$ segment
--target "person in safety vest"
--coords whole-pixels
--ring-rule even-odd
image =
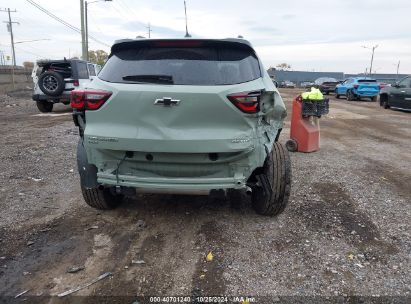
[[[316,100],[322,100],[324,99],[323,95],[319,89],[313,87],[312,86],[311,91],[302,93],[302,97],[303,99]]]

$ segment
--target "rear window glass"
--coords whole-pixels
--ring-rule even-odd
[[[95,69],[93,65],[92,64],[88,64],[89,74],[91,76],[96,76]]]
[[[78,78],[81,79],[88,79],[89,77],[88,71],[87,64],[82,62],[78,62],[77,67],[78,71]]]
[[[119,51],[112,55],[99,74],[99,78],[106,81],[120,83],[133,83],[137,82],[150,83],[155,83],[155,81],[148,79],[145,80],[140,77],[140,81],[130,80],[130,76],[136,76],[147,75],[151,76],[162,75],[170,76],[170,83],[178,85],[219,85],[234,84],[246,82],[259,78],[261,74],[258,61],[254,53],[250,50],[231,48],[226,48],[206,47],[198,48],[182,47],[178,48],[174,47],[146,47],[148,48],[128,49]],[[128,76],[128,81],[123,78]]]
[[[369,79],[371,80],[358,80],[359,83],[375,83],[376,81],[377,80],[373,80]]]

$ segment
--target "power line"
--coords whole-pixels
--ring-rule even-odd
[[[118,15],[119,15],[121,19],[125,18],[126,19],[130,19],[130,17],[125,15],[122,11],[121,9],[120,11],[120,5],[118,9],[114,3],[113,4],[111,7],[114,8],[114,9]]]
[[[122,7],[126,9],[124,10],[128,12],[127,13],[131,16],[133,20],[137,18],[138,18],[136,13],[135,15],[134,9],[133,11],[125,2],[124,2],[120,0],[117,0],[117,2],[121,8]]]
[[[38,53],[31,52],[33,51],[28,51],[20,46],[15,46],[16,49],[21,51],[25,53],[31,54],[41,58],[45,58],[47,57],[43,55],[39,55]],[[28,47],[37,51],[37,50],[40,51],[44,51],[37,48],[35,48],[31,46],[26,46]],[[12,45],[4,44],[2,45],[4,46],[9,47]],[[2,52],[0,49],[0,53]]]
[[[93,24],[97,29],[97,30],[99,33],[104,35],[104,34],[101,29],[98,25],[96,21],[93,16],[93,14],[90,14],[90,8],[88,11],[88,16],[91,20]]]
[[[48,40],[48,41],[51,39],[31,39],[33,40],[28,40],[18,41],[14,43],[17,44],[31,42],[44,41]]]
[[[25,0],[28,2],[51,17],[57,21],[75,31],[79,32],[80,30],[74,26],[65,21],[53,14],[36,3],[34,1],[30,0]]]
[[[24,49],[19,46],[20,47],[16,47],[16,48],[25,53],[27,53],[35,56],[39,58],[47,58],[46,56],[40,55],[36,53],[29,51],[28,51]]]
[[[81,33],[81,30],[60,18],[55,15],[35,2],[32,0],[25,0],[46,14],[60,23],[64,25],[74,31],[78,33]],[[111,46],[107,44],[90,35],[89,36],[90,38],[96,42],[106,46],[109,47]]]

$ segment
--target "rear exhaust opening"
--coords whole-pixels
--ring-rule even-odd
[[[218,153],[209,153],[209,159],[212,161],[217,161],[219,157],[218,154]]]

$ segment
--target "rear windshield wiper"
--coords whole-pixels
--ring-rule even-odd
[[[123,80],[128,81],[134,81],[142,83],[163,83],[172,84],[174,83],[173,78],[171,75],[130,75],[122,77]]]

